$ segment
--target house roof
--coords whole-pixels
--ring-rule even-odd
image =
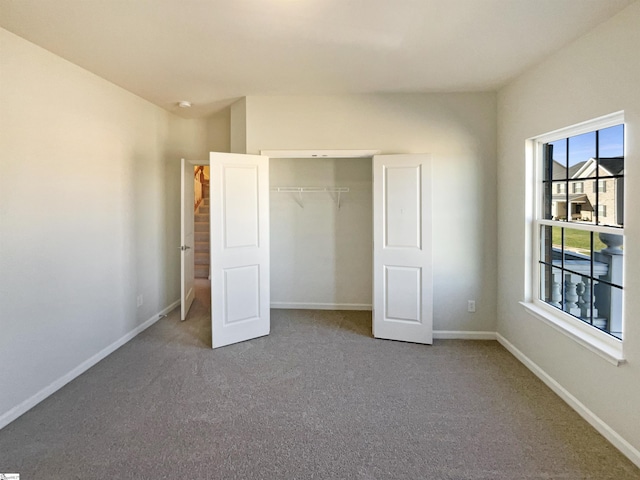
[[[555,179],[562,179],[566,178],[566,167],[562,164],[556,160],[554,159],[552,163],[552,178]]]
[[[608,157],[606,158],[600,158],[599,161],[600,167],[605,169],[612,175],[621,175],[624,171],[624,157]]]
[[[619,175],[623,173],[624,169],[624,157],[620,156],[616,157],[603,157],[599,159],[600,168],[604,170],[604,175]],[[591,178],[595,177],[595,166],[596,158],[591,158],[585,162],[581,162],[574,167],[580,167],[570,169],[570,179]],[[602,171],[599,176],[603,176]]]
[[[568,175],[570,179],[574,177],[581,169],[587,162],[588,161],[583,161],[575,164],[569,167],[569,175]]]

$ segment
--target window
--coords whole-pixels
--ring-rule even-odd
[[[543,312],[546,319],[589,340],[602,341],[608,345],[618,345],[623,336],[623,302],[624,227],[623,223],[624,201],[624,127],[622,114],[616,114],[536,138],[531,141],[535,167],[534,208],[532,226],[534,234],[531,277],[531,305]],[[593,191],[585,192],[584,183],[587,179],[594,184]]]
[[[598,216],[601,217],[606,217],[606,205],[600,204],[598,206]]]
[[[601,180],[600,182],[596,181],[593,182],[593,192],[606,193],[606,188],[607,184],[606,180]]]

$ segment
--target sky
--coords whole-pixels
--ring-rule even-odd
[[[589,159],[596,156],[596,152],[595,131],[569,138],[569,167]],[[623,125],[617,125],[599,131],[599,157],[608,157],[623,156],[624,152],[623,139],[624,138]],[[551,142],[554,146],[554,160],[564,165],[566,164],[566,139]]]

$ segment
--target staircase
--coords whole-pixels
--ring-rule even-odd
[[[195,264],[195,278],[209,278],[210,272],[210,222],[209,220],[210,212],[208,188],[204,190],[204,197],[194,215],[194,220]]]

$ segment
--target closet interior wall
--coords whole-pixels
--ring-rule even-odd
[[[372,301],[372,158],[315,158],[287,159],[271,158],[270,163],[271,300],[272,308],[349,309],[370,310]],[[329,192],[297,193],[274,191],[278,187],[347,187],[349,191],[341,194],[338,207],[338,194]]]

